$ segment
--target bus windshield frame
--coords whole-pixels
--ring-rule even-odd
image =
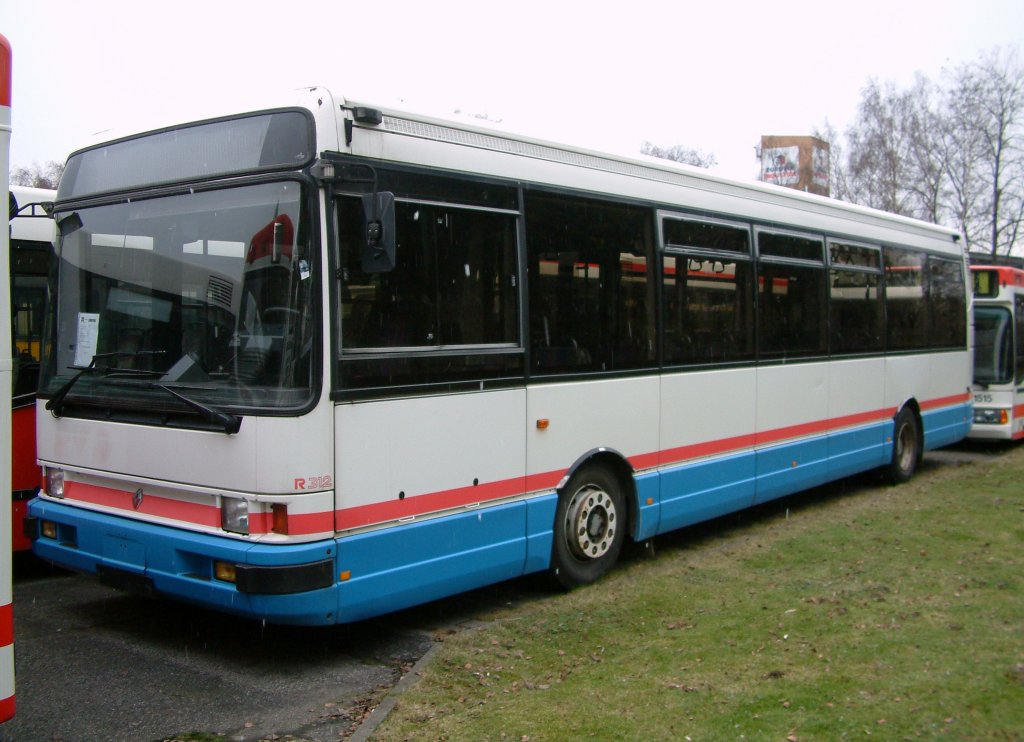
[[[291,177],[165,191],[153,196],[72,207],[61,203],[55,215],[59,228],[55,326],[47,336],[62,339],[47,346],[40,381],[40,397],[61,400],[57,414],[204,429],[211,425],[189,402],[238,414],[300,414],[312,405],[321,380],[318,371],[320,310],[312,192],[303,178]]]
[[[975,304],[974,309],[975,339],[974,366],[974,383],[986,385],[1014,383],[1014,365],[1013,319],[1009,310],[1004,307]]]

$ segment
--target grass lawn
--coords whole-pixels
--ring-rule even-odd
[[[482,617],[486,626],[445,637],[441,651],[375,734],[373,740],[796,740],[881,739],[1024,740],[1024,446],[975,464],[926,465],[914,480],[900,487],[880,486],[873,476],[846,481],[655,540],[655,558],[634,555],[594,586],[495,609]]]

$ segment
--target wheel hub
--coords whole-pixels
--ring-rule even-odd
[[[910,469],[915,454],[914,451],[913,431],[909,425],[905,425],[900,428],[896,439],[897,453],[896,457],[900,468],[906,471]]]
[[[566,533],[570,549],[575,556],[582,559],[597,559],[607,553],[613,544],[616,527],[617,514],[614,502],[610,496],[601,489],[592,485],[586,485],[577,491],[570,502],[566,512]]]

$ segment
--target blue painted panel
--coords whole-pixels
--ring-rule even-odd
[[[333,539],[298,545],[266,546],[229,538],[194,533],[36,499],[30,503],[29,511],[35,517],[56,522],[69,539],[55,540],[40,538],[33,542],[33,551],[42,558],[68,568],[93,574],[102,565],[150,577],[157,592],[188,602],[240,615],[281,623],[314,625],[336,623],[337,586],[288,595],[251,595],[238,592],[234,584],[213,579],[213,560],[282,567],[310,563],[333,556],[337,548]]]
[[[761,503],[821,484],[829,480],[827,435],[821,437],[768,447],[757,451],[757,482],[755,503]]]
[[[339,585],[339,615],[341,621],[358,620],[462,592],[523,574],[526,556],[526,503],[521,501],[360,534],[339,539],[339,571],[350,571],[351,578]]]
[[[666,470],[661,474],[661,511],[658,533],[662,533],[706,520],[750,506],[755,493],[755,457],[752,452],[712,460],[702,461]]]
[[[887,443],[886,438],[892,434],[892,420],[880,424],[848,430],[830,434],[828,438],[828,444],[830,456],[829,465],[829,479],[837,479],[884,465],[888,462],[891,456],[891,443]]]
[[[969,431],[972,415],[972,407],[970,403],[928,412],[922,414],[922,421],[924,429],[924,449],[929,450],[954,443],[965,437]]]
[[[648,472],[635,478],[637,496],[636,511],[637,517],[632,525],[633,529],[632,537],[639,542],[652,537],[659,533],[661,517],[661,498],[662,476],[656,472]],[[651,500],[651,504],[647,504],[647,500]]]
[[[550,566],[553,543],[553,527],[558,501],[556,492],[527,500],[527,552],[524,573],[530,573],[545,570]]]

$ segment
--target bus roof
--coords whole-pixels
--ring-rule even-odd
[[[1004,286],[1024,287],[1024,270],[1010,266],[1000,265],[971,265],[971,271],[988,271],[997,273],[1000,286]]]
[[[296,105],[311,112],[317,123],[317,151],[359,154],[414,163],[543,184],[557,185],[673,203],[673,186],[688,186],[694,209],[728,213],[730,204],[736,204],[736,212],[769,219],[778,207],[803,211],[811,222],[826,220],[828,229],[842,232],[843,219],[858,224],[850,232],[859,234],[866,223],[879,227],[874,238],[885,241],[885,232],[916,235],[919,246],[934,247],[936,240],[947,243],[950,252],[960,238],[955,230],[922,221],[771,184],[727,178],[696,167],[641,155],[613,154],[518,134],[494,124],[440,118],[356,101],[332,94],[329,88],[317,86],[292,90],[247,109],[227,104],[204,118],[120,136],[107,132],[103,142],[95,142],[86,149],[139,135],[227,116]],[[343,121],[358,107],[381,113],[381,123],[354,121],[356,133],[399,134],[395,139],[429,140],[463,149],[465,156],[452,158],[450,149],[432,159],[426,148],[394,147],[395,156],[382,144],[365,147],[358,141],[349,146],[343,133]]]

